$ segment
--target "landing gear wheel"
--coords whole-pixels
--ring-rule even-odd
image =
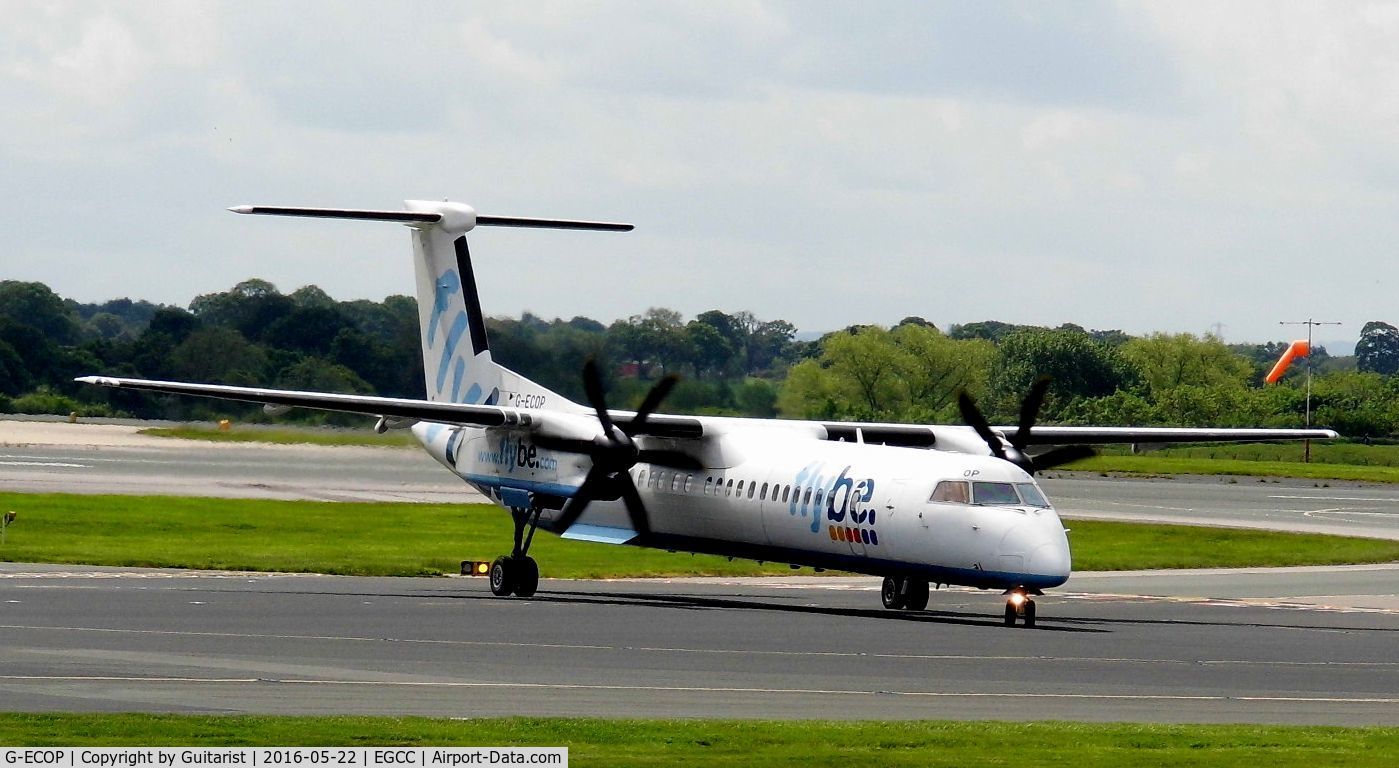
[[[1036,623],[1036,610],[1034,601],[1027,599],[1022,608],[1023,614],[1023,622],[1025,627],[1030,628],[1035,627]]]
[[[905,596],[903,592],[903,578],[885,577],[882,584],[881,597],[883,605],[886,609],[897,610],[905,607]]]
[[[926,609],[929,599],[929,585],[926,580],[915,578],[906,579],[904,594],[904,608],[911,611],[921,611]]]
[[[512,558],[508,556],[500,556],[493,561],[489,574],[491,591],[494,596],[503,597],[511,595],[516,590],[516,568]]]
[[[532,558],[525,556],[515,560],[514,564],[516,568],[514,590],[516,596],[524,598],[531,597],[537,590],[539,575],[538,565]]]
[[[1007,602],[1004,613],[1004,625],[1008,627],[1014,626],[1017,618],[1017,611],[1015,606],[1011,603]]]

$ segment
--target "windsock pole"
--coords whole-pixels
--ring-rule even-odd
[[[1300,344],[1305,344],[1306,371],[1305,424],[1309,429],[1311,425],[1311,389],[1312,372],[1311,353],[1313,328],[1322,325],[1342,325],[1336,321],[1315,321],[1312,317],[1304,321],[1280,321],[1279,325],[1306,325],[1308,336],[1304,343],[1300,340],[1292,343],[1269,375],[1269,382],[1277,380],[1272,378],[1275,372],[1279,379],[1295,355],[1292,350]],[[1304,462],[1310,463],[1310,440],[1304,440]]]

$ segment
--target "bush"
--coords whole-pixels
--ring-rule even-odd
[[[82,416],[113,416],[110,406],[100,403],[82,403],[75,399],[55,392],[44,385],[36,390],[10,400],[3,410],[14,413],[29,414],[52,414],[65,415],[75,412]]]

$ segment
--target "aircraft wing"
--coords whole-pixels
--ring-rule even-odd
[[[428,421],[439,423],[488,427],[514,424],[529,425],[546,421],[553,412],[516,408],[348,394],[314,392],[98,376],[77,377],[79,382],[117,388],[234,400],[270,405],[303,408]],[[669,437],[699,437],[703,432],[700,420],[689,417],[656,415],[639,428],[628,428],[629,433]],[[618,414],[618,423],[629,425],[632,414]]]
[[[1206,442],[1251,442],[1280,440],[1333,439],[1339,437],[1338,432],[1327,429],[1195,428],[1101,427],[1050,426],[1032,426],[1026,445],[1127,444]],[[1015,433],[1017,427],[993,427],[994,430],[1008,436]]]
[[[1048,446],[1119,444],[1154,444],[1208,442],[1250,442],[1280,440],[1331,439],[1340,437],[1334,430],[1323,429],[1190,428],[1043,426],[1032,426],[1025,445]],[[982,452],[984,443],[971,427],[958,425],[930,425],[852,422],[818,422],[826,431],[828,440],[857,441],[912,447],[921,447]],[[1018,426],[991,426],[993,431],[1007,438],[1015,434]]]

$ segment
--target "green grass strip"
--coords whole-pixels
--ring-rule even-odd
[[[1272,768],[1331,766],[1391,767],[1399,760],[1399,729],[1232,725],[1183,725],[913,721],[907,722],[624,720],[537,718],[454,720],[418,718],[135,715],[0,714],[0,744],[8,746],[567,746],[571,766],[786,766],[847,768],[854,765],[909,766],[1009,766],[1070,765],[1080,768],[1131,765],[1170,766],[1268,766]]]
[[[510,550],[512,527],[506,512],[494,506],[397,503],[354,503],[138,496],[0,493],[0,511],[15,510],[19,516],[0,551],[0,561],[407,576],[455,573],[464,559],[491,559]],[[1399,541],[1217,528],[1087,521],[1069,521],[1076,570],[1214,567],[1251,567],[1386,562],[1399,560]],[[547,578],[600,578],[653,576],[790,574],[788,566],[648,549],[564,540],[541,532],[530,550]]]
[[[1142,455],[1102,455],[1065,465],[1062,469],[1080,471],[1158,475],[1195,474],[1200,475],[1259,476],[1323,480],[1340,480],[1387,483],[1399,483],[1399,467],[1319,463],[1304,463],[1300,461],[1276,461],[1165,456],[1150,453]]]
[[[378,434],[368,429],[323,429],[269,428],[253,426],[234,426],[226,432],[213,427],[195,426],[169,427],[139,429],[139,434],[161,437],[204,440],[216,442],[292,444],[305,444],[335,446],[406,447],[420,445],[409,431],[399,430]]]

